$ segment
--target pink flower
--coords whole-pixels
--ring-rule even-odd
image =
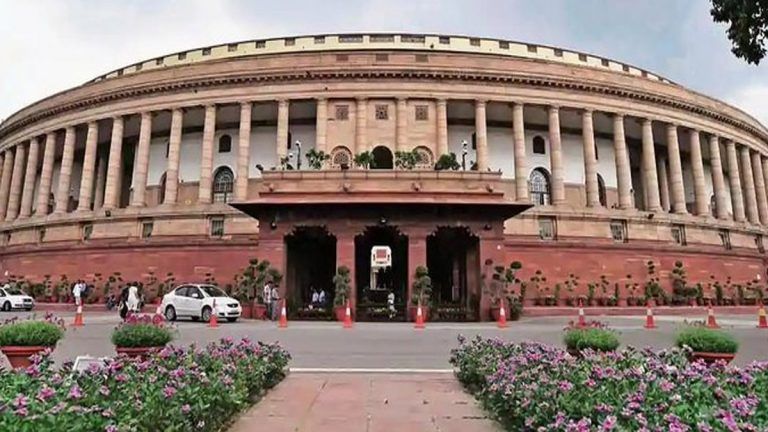
[[[191,410],[191,409],[190,405],[187,404],[183,404],[181,408],[182,413],[186,414],[190,412]]]
[[[80,388],[77,384],[73,384],[69,391],[68,396],[71,399],[79,399],[83,397],[82,392]]]
[[[41,401],[45,401],[49,399],[55,395],[55,391],[50,387],[46,385],[44,385],[38,392],[36,398]]]
[[[168,386],[166,386],[163,390],[164,397],[168,399],[173,397],[176,393],[177,392],[175,388]]]

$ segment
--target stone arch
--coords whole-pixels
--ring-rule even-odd
[[[230,201],[234,191],[234,172],[227,166],[220,166],[215,170],[213,178],[212,193],[213,202],[221,202],[225,203]]]
[[[434,156],[432,152],[428,147],[424,146],[418,146],[413,150],[420,156],[420,161],[416,164],[416,168],[421,169],[432,169],[435,164]]]
[[[374,161],[372,168],[379,169],[394,169],[394,156],[392,152],[388,147],[383,145],[378,146],[374,147],[371,153]]]
[[[531,171],[529,178],[529,193],[531,200],[534,205],[549,205],[551,202],[551,184],[549,171],[542,167],[537,167]]]
[[[331,150],[330,155],[330,164],[332,168],[336,168],[347,169],[352,166],[353,158],[352,153],[348,147],[344,146],[337,146]]]

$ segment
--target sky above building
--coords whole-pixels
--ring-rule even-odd
[[[558,46],[616,59],[653,71],[689,88],[720,99],[742,108],[768,126],[768,59],[759,67],[749,65],[731,53],[724,26],[713,23],[709,13],[709,0],[378,0],[283,0],[277,1],[233,0],[140,0],[129,1],[53,0],[0,0],[0,116],[1,120],[36,100],[83,83],[101,74],[138,61],[190,48],[234,41],[303,34],[365,32],[402,32],[460,34],[514,40]]]

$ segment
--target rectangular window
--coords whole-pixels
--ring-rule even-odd
[[[646,71],[641,71],[641,76],[645,78],[649,77],[648,76],[648,72]]]
[[[415,120],[420,121],[427,121],[429,116],[428,115],[429,112],[428,105],[416,105],[415,108]]]
[[[141,224],[141,238],[149,238],[152,236],[153,230],[153,222],[151,221],[142,221]]]
[[[284,45],[287,46],[294,46],[295,44],[295,38],[286,38],[284,41]]]
[[[349,106],[347,105],[336,105],[335,108],[335,120],[345,121],[348,120],[349,116]]]
[[[325,37],[323,36],[316,36],[314,39],[314,43],[317,44],[325,44]]]
[[[37,231],[37,241],[41,243],[42,242],[44,242],[46,233],[46,229],[44,228],[39,228]]]
[[[178,60],[185,60],[187,56],[187,53],[185,52],[181,53],[180,52],[177,56]]]
[[[671,231],[672,236],[675,243],[682,246],[688,245],[687,244],[685,233],[685,226],[683,225],[677,224],[672,226]]]
[[[450,37],[441,36],[440,38],[439,36],[439,43],[442,44],[450,44]]]
[[[343,35],[339,36],[339,43],[362,43],[363,41],[363,36],[361,35]]]
[[[623,243],[628,241],[627,234],[627,222],[624,220],[612,220],[610,223],[611,234],[614,241]]]
[[[375,118],[378,120],[388,120],[388,105],[376,105],[375,108]]]
[[[554,49],[554,55],[557,57],[563,57],[563,51],[560,49]]]
[[[601,65],[605,67],[609,67],[609,61],[606,59],[601,59]]]
[[[586,54],[579,54],[578,57],[580,61],[585,62],[587,61],[587,57]]]
[[[423,43],[425,42],[425,38],[424,36],[414,35],[402,35],[401,38],[401,42],[408,43]]]
[[[537,46],[533,45],[527,45],[527,51],[530,53],[537,53]]]
[[[480,46],[480,39],[476,38],[470,38],[470,45],[473,46]]]
[[[546,216],[541,216],[538,218],[539,228],[539,235],[540,239],[545,240],[556,240],[556,225],[554,217]]]
[[[375,43],[393,43],[394,41],[394,36],[390,35],[371,35],[370,38],[370,42]]]
[[[507,41],[499,41],[499,48],[502,49],[509,49],[509,42]]]
[[[719,231],[719,235],[722,244],[725,249],[728,250],[732,249],[730,238],[730,234],[728,230],[726,229],[722,229],[720,230]]]
[[[118,77],[123,76],[124,72],[124,71],[125,70],[121,69],[117,71],[117,75]]]
[[[156,66],[163,65],[164,61],[164,59],[163,58],[159,58],[155,60],[155,64],[158,65]]]
[[[93,224],[91,223],[84,223],[82,226],[82,233],[81,237],[83,241],[86,241],[90,239],[92,235],[93,231]]]
[[[255,48],[259,49],[260,48],[265,48],[266,44],[265,45],[265,41],[256,41],[255,44]]]
[[[416,54],[415,57],[415,61],[418,62],[428,62],[428,56],[425,54]]]
[[[219,238],[223,237],[224,233],[224,217],[212,217],[210,220],[210,233],[211,237]]]
[[[202,50],[202,54],[203,56],[207,56],[211,54],[211,48],[203,48]]]
[[[137,72],[142,70],[143,68],[143,64],[137,64],[135,67],[135,69]]]
[[[628,65],[622,65],[622,70],[625,72],[629,72],[630,70]]]
[[[336,56],[336,60],[340,62],[344,62],[348,61],[349,57],[347,54],[337,54]]]
[[[238,44],[234,43],[235,44],[228,44],[227,49],[228,47],[228,52],[233,52],[237,51],[238,47]]]
[[[765,253],[765,250],[763,240],[763,236],[759,234],[755,236],[755,242],[757,249],[759,253]]]
[[[375,61],[380,62],[387,62],[389,59],[389,55],[387,54],[376,54],[375,57]]]

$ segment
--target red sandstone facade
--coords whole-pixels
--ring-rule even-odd
[[[188,51],[138,63],[32,104],[0,123],[0,270],[35,280],[47,275],[91,278],[120,271],[129,280],[173,272],[178,280],[201,280],[209,274],[225,284],[254,257],[268,259],[286,275],[282,289],[300,305],[310,286],[325,286],[336,265],[352,269],[355,303],[376,303],[379,293],[365,291],[367,254],[372,243],[390,243],[398,257],[387,282],[400,298],[408,298],[415,266],[432,264],[441,302],[476,308],[484,318],[490,301],[482,287],[493,266],[521,260],[524,278],[541,269],[551,286],[575,272],[585,284],[605,276],[612,282],[644,281],[648,259],[656,262],[666,287],[674,261],[683,261],[692,282],[709,282],[710,276],[742,282],[766,277],[763,237],[768,219],[768,130],[748,114],[643,70],[608,59],[543,46],[454,36],[365,34],[314,36],[243,42]],[[465,170],[437,172],[432,168],[441,154],[465,155]],[[414,170],[392,167],[395,152],[416,150],[423,160]],[[356,168],[353,156],[372,151],[380,169]],[[312,149],[330,154],[320,169],[312,169],[305,155]]]

